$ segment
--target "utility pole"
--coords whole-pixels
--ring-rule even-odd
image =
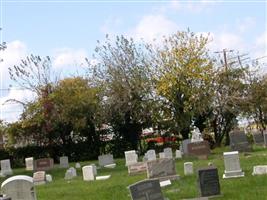
[[[222,53],[223,55],[223,61],[225,69],[225,72],[229,71],[228,70],[227,54],[228,53],[232,52],[235,50],[230,50],[224,49],[221,51],[217,51],[213,53],[220,53],[218,54]]]

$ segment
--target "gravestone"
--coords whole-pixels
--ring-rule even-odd
[[[184,175],[192,175],[194,173],[193,168],[193,163],[191,162],[185,162],[184,165]]]
[[[30,158],[25,158],[26,170],[29,171],[33,171],[34,169],[34,162],[33,164],[34,160],[33,157],[28,157]]]
[[[34,161],[34,170],[37,171],[45,171],[53,169],[54,165],[54,160],[51,158],[41,158],[43,159],[38,159]]]
[[[156,154],[155,150],[148,150],[146,154],[147,156],[147,161],[150,161],[158,159],[156,158]]]
[[[129,165],[128,166],[128,173],[129,175],[133,175],[143,173],[147,171],[147,166],[146,162],[139,162]]]
[[[138,155],[137,155],[135,150],[130,150],[132,151],[125,151],[124,154],[125,154],[126,166],[133,164],[138,162]]]
[[[66,170],[64,178],[66,180],[70,180],[74,178],[72,171],[69,169],[67,170]]]
[[[186,139],[182,141],[182,150],[183,154],[187,155],[188,153],[188,144],[191,143],[191,139]]]
[[[131,197],[132,200],[164,200],[163,193],[162,195],[161,188],[159,182],[160,181],[155,179],[153,180],[147,180],[141,181],[131,185],[128,187],[130,191]]]
[[[164,152],[160,152],[159,154],[159,158],[165,158],[165,153]]]
[[[82,168],[81,167],[80,163],[76,163],[75,166],[76,169]]]
[[[253,151],[252,150],[252,148],[250,144],[248,143],[247,138],[244,132],[242,131],[236,130],[229,133],[230,141],[230,147],[232,151],[247,152]]]
[[[114,164],[114,162],[113,155],[111,154],[104,154],[106,155],[102,155],[98,156],[98,158],[99,166],[103,166],[107,165]]]
[[[83,180],[86,181],[94,181],[95,178],[94,173],[94,167],[92,165],[89,165],[82,167],[83,176]]]
[[[52,175],[48,174],[46,174],[46,181],[48,182],[52,182],[53,178],[52,180]]]
[[[198,169],[198,182],[200,194],[201,197],[215,196],[220,195],[220,185],[219,180],[218,169],[214,167],[207,167],[209,168]]]
[[[256,165],[258,166],[254,166],[253,169],[252,175],[262,175],[267,174],[267,165]]]
[[[46,184],[46,172],[44,171],[37,171],[39,172],[35,172],[33,175],[33,181],[34,185],[39,185]]]
[[[263,145],[264,143],[264,138],[263,134],[259,131],[257,130],[253,130],[252,133],[253,139],[255,144],[259,145]]]
[[[4,194],[8,196],[13,200],[37,200],[32,177],[21,175],[17,175],[19,176],[14,176],[7,179],[1,184],[1,189]]]
[[[66,171],[64,179],[68,180],[72,179],[77,176],[77,172],[75,168],[73,167],[72,167],[67,170]]]
[[[172,151],[172,149],[170,148],[164,148],[163,151],[165,155],[165,158],[173,158]]]
[[[177,159],[182,158],[182,154],[180,150],[176,150],[175,153],[175,158]]]
[[[240,169],[239,155],[238,151],[235,151],[231,152],[225,152],[223,153],[224,157],[225,173],[223,174],[223,178],[231,178],[240,177],[244,177],[244,171],[243,173],[241,167]]]
[[[95,177],[97,174],[97,169],[95,164],[91,164],[92,167],[93,165],[93,171]]]
[[[263,134],[264,140],[264,144],[266,148],[267,146],[267,131],[264,131]]]
[[[60,157],[60,168],[68,168],[69,167],[69,163],[68,158],[67,156],[62,156],[64,157]]]
[[[188,149],[188,155],[195,156],[197,156],[199,158],[207,159],[207,158],[210,153],[210,149],[208,141],[203,141],[199,142],[189,143],[187,147]]]
[[[167,158],[163,158],[165,159],[160,159],[153,161],[148,161],[147,164],[147,178],[151,179],[155,178],[160,179],[160,181],[171,179],[169,180],[175,180],[179,178],[179,177],[176,173],[175,162],[173,159]]]
[[[2,160],[0,161],[1,165],[1,174],[4,176],[8,175],[12,175],[13,173],[12,169],[11,168],[10,160],[8,159],[4,160]]]

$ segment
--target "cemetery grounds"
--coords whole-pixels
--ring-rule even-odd
[[[245,177],[241,178],[223,179],[222,178],[224,171],[224,165],[223,152],[230,151],[228,147],[212,149],[212,153],[207,160],[199,160],[196,158],[188,158],[176,159],[176,172],[180,175],[180,179],[175,181],[169,186],[162,188],[163,195],[171,200],[185,199],[190,198],[195,198],[199,196],[197,181],[197,176],[196,169],[198,168],[207,167],[209,162],[212,162],[218,169],[222,196],[213,199],[217,199],[260,200],[267,200],[267,175],[252,176],[253,165],[267,165],[267,149],[259,146],[253,146],[253,152],[247,153],[239,153],[241,169],[245,172]],[[71,180],[65,180],[64,177],[66,169],[62,169],[56,164],[54,169],[47,172],[47,173],[52,175],[54,181],[45,185],[36,186],[37,198],[39,200],[129,200],[131,199],[129,191],[126,187],[138,181],[146,179],[146,173],[129,176],[127,168],[124,159],[115,159],[117,166],[113,169],[102,168],[97,170],[97,175],[111,175],[111,178],[107,180],[83,181],[81,168],[76,170],[78,177]],[[194,175],[188,176],[184,176],[183,162],[193,162],[194,166]],[[32,176],[32,172],[27,171],[23,168],[14,169],[14,175],[27,175]],[[95,161],[81,162],[82,166],[94,163],[98,165],[98,160]],[[1,183],[8,177],[0,179]],[[74,166],[76,163],[70,163],[70,166]]]

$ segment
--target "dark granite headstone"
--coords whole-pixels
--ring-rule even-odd
[[[198,181],[200,193],[200,195],[203,197],[220,195],[220,185],[219,180],[218,169],[214,167],[208,167],[210,168],[206,168],[200,169],[198,171]]]
[[[264,131],[263,134],[264,140],[264,144],[266,148],[267,146],[267,131]]]
[[[229,133],[230,141],[230,147],[232,151],[247,152],[253,151],[251,146],[248,142],[247,138],[244,132],[242,131],[233,131]]]
[[[259,131],[253,131],[252,133],[253,139],[255,144],[259,145],[263,145],[264,143],[264,139],[263,134]]]
[[[207,158],[210,153],[210,147],[208,141],[200,141],[202,142],[197,142],[189,143],[188,146],[188,154],[194,156],[196,156],[200,158],[204,158],[208,159]]]
[[[34,160],[34,170],[37,171],[46,171],[52,169],[54,165],[54,160],[51,158],[42,158],[44,159],[40,159]]]
[[[161,190],[159,182],[159,180],[155,179],[151,180],[147,180],[141,181],[129,186],[129,188],[132,200],[164,200]]]

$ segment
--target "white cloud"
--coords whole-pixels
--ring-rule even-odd
[[[250,29],[254,28],[254,27],[256,24],[256,22],[254,18],[250,17],[247,17],[243,19],[237,19],[236,22],[237,28],[240,33],[243,33],[250,30]]]
[[[25,58],[27,50],[27,48],[25,44],[21,41],[17,40],[15,41],[14,41],[7,43],[7,47],[4,51],[0,51],[0,59],[3,59],[3,62],[0,62],[0,71],[2,76],[1,77],[1,82],[3,85],[4,83],[6,88],[7,84],[5,83],[9,82],[9,79],[8,68],[13,66],[16,65],[20,64],[21,60],[21,59]]]
[[[165,12],[174,11],[178,12],[177,11],[194,13],[198,13],[209,10],[211,7],[211,6],[215,5],[216,1],[208,1],[204,0],[196,1],[187,1],[189,2],[177,0],[171,0],[169,4],[161,7],[160,10]]]
[[[29,90],[23,90],[16,88],[12,87],[14,88],[10,88],[7,95],[1,98],[0,99],[0,104],[1,108],[0,111],[0,115],[1,119],[3,119],[8,122],[12,122],[18,120],[19,117],[22,112],[23,107],[22,104],[18,103],[19,102],[25,103],[31,101],[36,97],[35,93],[34,93]],[[14,100],[16,101],[11,101]]]
[[[178,25],[163,15],[148,15],[143,17],[134,29],[130,35],[137,39],[143,38],[145,40],[151,41],[151,40],[160,38],[165,35],[168,35],[174,33],[178,30]]]
[[[238,51],[242,51],[246,50],[245,47],[243,39],[241,35],[232,33],[230,32],[224,32],[220,33],[211,33],[211,37],[212,41],[210,44],[210,48],[215,51],[226,49],[230,50],[231,49]]]
[[[72,69],[82,65],[85,63],[85,58],[88,57],[88,53],[85,50],[81,49],[76,49],[66,48],[62,48],[54,51],[53,62],[53,67],[57,69],[62,68]]]

